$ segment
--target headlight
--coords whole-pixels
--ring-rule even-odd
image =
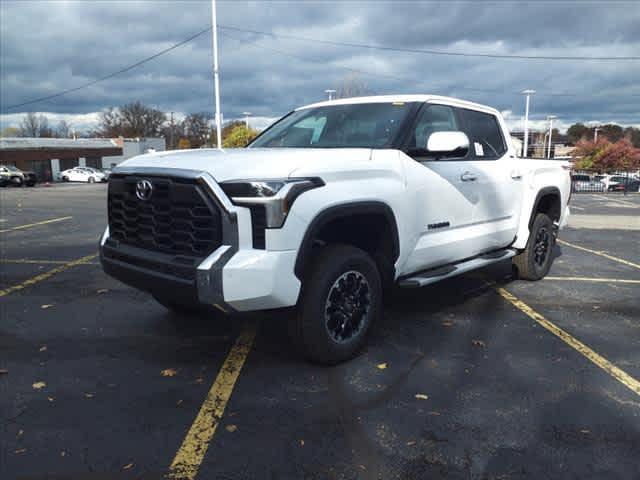
[[[265,206],[266,228],[277,228],[281,227],[293,203],[297,197],[308,190],[323,186],[324,182],[318,177],[308,178],[274,179],[266,180],[236,180],[220,183],[220,187],[230,198],[234,204],[253,207],[258,206]]]

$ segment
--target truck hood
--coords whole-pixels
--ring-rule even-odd
[[[365,162],[371,159],[371,150],[364,148],[327,149],[301,148],[250,148],[248,149],[231,149],[222,151],[214,149],[180,150],[150,153],[132,158],[118,165],[112,173],[117,173],[119,167],[142,168],[185,169],[208,172],[219,182],[236,179],[288,178],[296,169],[302,169],[307,173],[342,170],[346,169],[355,162]]]

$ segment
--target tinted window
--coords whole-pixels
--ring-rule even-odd
[[[501,157],[507,150],[497,119],[494,115],[476,111],[462,109],[460,110],[464,123],[464,130],[469,139],[472,154],[478,159],[495,159]]]
[[[412,138],[413,145],[409,144],[410,148],[426,149],[427,142],[430,135],[435,132],[444,131],[459,131],[455,115],[451,107],[439,105],[432,105],[422,110],[415,125]]]
[[[252,143],[250,147],[343,148],[383,148],[391,144],[396,137],[401,124],[410,110],[411,104],[402,102],[374,103],[331,105],[297,110],[275,124],[261,135]]]

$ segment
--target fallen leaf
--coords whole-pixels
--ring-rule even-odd
[[[53,397],[49,397],[51,396],[47,397],[48,401],[50,402],[54,402],[55,400],[55,398]]]
[[[94,396],[94,394],[90,393],[84,393],[85,398],[93,398]]]
[[[232,424],[226,426],[226,430],[231,433],[236,431],[237,430],[237,426]]]
[[[387,368],[387,363],[381,363],[377,365],[377,368],[382,370]]]
[[[415,398],[417,399],[426,400],[429,398],[428,395],[417,393],[419,394],[415,394]]]
[[[17,434],[18,437],[22,436],[24,434],[24,430],[22,429],[20,429]]]
[[[449,320],[446,320],[442,322],[442,325],[448,327],[453,326],[453,322]]]
[[[110,290],[106,289],[98,289],[97,292],[99,294],[107,293]]]
[[[6,369],[0,369],[0,375],[3,374],[7,374],[10,372]]]
[[[167,377],[172,377],[176,375],[177,374],[177,370],[169,368],[170,369],[165,369],[161,371],[161,375]]]
[[[130,463],[128,464],[124,466],[123,466],[122,470],[127,470],[131,469],[134,465],[133,463]]]
[[[442,415],[439,412],[435,411],[431,411],[427,413],[430,415],[437,416],[438,416]]]
[[[53,304],[43,304],[42,306],[41,304],[41,309],[46,309],[50,308],[54,306]]]
[[[47,351],[47,346],[45,345],[43,346],[41,346],[39,350],[40,352],[44,352]]]
[[[407,444],[405,445],[410,446],[414,445],[417,443],[414,441],[409,441],[405,443]]]
[[[65,457],[66,456],[66,452],[65,451],[61,451],[60,455],[61,457]]]
[[[362,470],[366,470],[366,467],[363,465],[359,465],[359,466]]]
[[[45,387],[46,385],[46,383],[42,381],[39,381],[32,384],[32,386],[33,389],[41,389]]]
[[[486,344],[481,340],[474,339],[473,341],[472,339],[472,343],[474,346],[481,347],[486,347]]]
[[[204,379],[202,378],[198,378],[194,381],[198,384],[202,384],[204,381]]]
[[[18,449],[13,452],[16,454],[21,454],[25,452],[26,452],[26,448],[20,448],[22,449]]]
[[[177,401],[176,405],[178,406],[182,404],[183,402],[183,400],[181,399]]]
[[[300,440],[300,446],[303,447],[304,447],[305,444],[304,440]]]
[[[582,432],[580,433],[586,434],[590,433],[590,430],[584,429],[583,429],[579,431]]]

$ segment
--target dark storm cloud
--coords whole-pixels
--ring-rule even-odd
[[[510,112],[514,122],[522,115],[521,89],[534,88],[540,93],[533,99],[533,117],[541,118],[553,112],[565,121],[615,121],[626,124],[640,124],[640,62],[583,62],[445,57],[354,48],[222,30],[220,44],[223,110],[226,118],[239,117],[244,110],[263,117],[279,116],[295,106],[324,98],[323,90],[336,87],[355,70],[373,93],[400,93],[417,92],[447,94],[485,103]],[[322,39],[413,48],[506,54],[612,56],[637,55],[640,51],[640,9],[637,2],[493,2],[350,2],[218,2],[218,23],[248,29]],[[210,1],[93,1],[39,2],[3,0],[0,4],[0,83],[0,100],[3,108],[94,80],[155,53],[210,25]],[[120,76],[62,97],[10,112],[37,111],[81,114],[136,100],[179,113],[213,109],[211,37],[208,33],[188,44]],[[577,96],[552,96],[559,93],[571,93]]]

